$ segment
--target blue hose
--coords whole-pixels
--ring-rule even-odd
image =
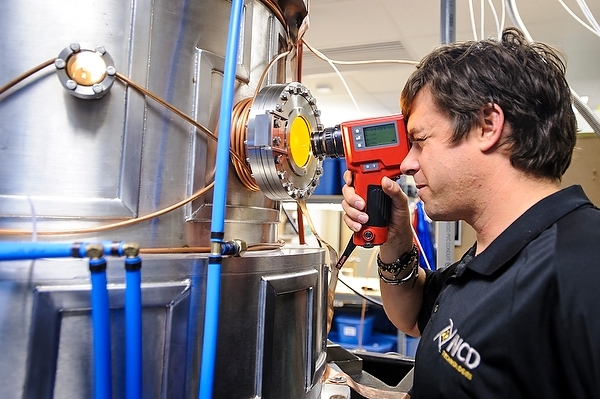
[[[219,123],[219,131],[216,158],[215,184],[213,198],[213,207],[211,225],[212,233],[223,233],[224,229],[228,173],[229,167],[230,134],[237,61],[237,53],[239,42],[241,19],[243,8],[243,0],[233,0],[232,4],[228,38],[226,50]]]
[[[94,383],[95,399],[112,399],[111,333],[110,326],[110,307],[107,287],[106,268],[106,260],[102,257],[98,258],[90,258],[89,267],[91,274],[91,309],[93,327],[94,365],[95,376]],[[126,292],[126,338],[127,399],[141,399],[141,365],[142,361],[141,322],[141,260],[138,256],[126,258],[127,279]],[[86,257],[88,243],[81,242],[71,243],[17,242],[1,242],[0,247],[0,261],[27,260],[43,258]],[[97,255],[124,256],[123,242],[113,241],[100,243]]]
[[[213,205],[211,227],[211,243],[216,244],[222,243],[224,235],[225,214],[229,165],[230,134],[234,92],[241,21],[244,0],[232,0],[231,12],[225,58],[219,125],[219,138],[217,146],[215,181],[213,196]],[[220,290],[221,266],[222,259],[220,249],[216,250],[215,245],[211,245],[211,253],[209,260],[207,275],[206,308],[205,312],[201,370],[199,393],[201,399],[212,399],[215,368]]]
[[[95,399],[112,399],[112,393],[111,337],[110,322],[110,312],[106,273],[106,260],[103,258],[94,258],[89,260],[92,288],[91,295],[94,350],[94,360],[95,378],[94,383]]]
[[[214,259],[211,255],[209,262],[207,280],[207,288],[204,324],[204,331],[202,353],[202,362],[199,397],[202,399],[208,399],[212,398],[214,376],[215,370],[216,348],[217,343],[218,327],[220,284],[221,265],[219,260]]]
[[[44,258],[52,258],[73,257],[82,258],[86,257],[86,247],[87,243],[56,243],[34,242],[0,242],[0,261],[29,260]],[[107,242],[100,243],[103,247],[105,255],[123,256],[123,242]]]
[[[142,315],[141,310],[142,306],[141,295],[141,259],[136,256],[125,258],[126,280],[125,305],[126,330],[126,399],[140,399],[142,396]]]

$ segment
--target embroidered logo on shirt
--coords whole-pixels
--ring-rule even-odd
[[[480,355],[477,350],[472,347],[458,334],[458,330],[454,328],[452,319],[449,319],[450,324],[442,329],[433,339],[438,342],[438,350],[446,361],[463,376],[471,381],[473,374],[468,370],[472,370],[479,366],[481,359]]]

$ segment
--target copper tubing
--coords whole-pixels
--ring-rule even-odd
[[[250,165],[240,159],[246,159],[246,146],[248,117],[254,98],[246,98],[237,103],[234,107],[232,115],[232,126],[230,134],[231,152],[237,154],[236,158],[232,159],[233,166],[241,182],[251,191],[259,191],[260,189],[252,175]]]
[[[55,62],[56,58],[52,58],[25,72],[19,76],[13,79],[6,84],[0,87],[0,95],[23,80],[52,64]]]
[[[51,231],[37,231],[36,235],[60,235],[79,234],[92,233],[114,229],[132,225],[158,217],[174,210],[200,197],[213,187],[214,181],[209,184],[191,196],[173,205],[140,217],[128,219],[123,221],[105,225],[88,228],[84,228],[71,230]],[[33,231],[23,230],[18,230],[0,229],[0,235],[31,235]]]
[[[208,247],[183,247],[153,248],[141,248],[140,251],[141,254],[165,254],[188,253],[210,253],[212,248]],[[275,243],[260,243],[252,244],[248,245],[247,251],[254,251],[273,250],[280,249],[284,246],[284,242],[280,241]]]

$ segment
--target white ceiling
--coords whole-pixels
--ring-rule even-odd
[[[309,45],[328,55],[331,59],[361,61],[376,59],[407,59],[418,61],[440,43],[441,0],[310,0],[309,27],[304,38]],[[305,47],[304,54],[302,82],[309,88],[322,112],[321,120],[325,126],[331,126],[347,120],[399,112],[398,99],[407,76],[414,70],[414,66],[396,64],[357,66],[338,66],[356,100],[358,109],[354,104],[339,78],[327,63],[316,58]],[[545,42],[561,49],[567,56],[567,76],[572,88],[581,96],[589,96],[589,106],[593,109],[600,108],[600,38],[585,28],[566,12],[557,0],[516,0],[518,11],[533,40]],[[467,0],[456,0],[456,41],[473,40],[473,29]],[[477,36],[481,36],[481,4],[484,3],[484,33],[486,37],[497,37],[496,23],[489,4],[491,0],[472,0]],[[596,19],[600,22],[600,0],[585,0]],[[587,22],[575,0],[563,0],[581,19]],[[501,17],[501,0],[492,0],[499,18]],[[505,26],[515,26],[507,12]]]

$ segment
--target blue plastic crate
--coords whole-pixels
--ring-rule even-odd
[[[334,321],[336,325],[340,343],[358,344],[359,336],[361,333],[360,329],[362,326],[362,342],[366,343],[370,341],[373,330],[374,316],[366,316],[362,322],[360,316],[353,316],[339,315],[334,317]]]

